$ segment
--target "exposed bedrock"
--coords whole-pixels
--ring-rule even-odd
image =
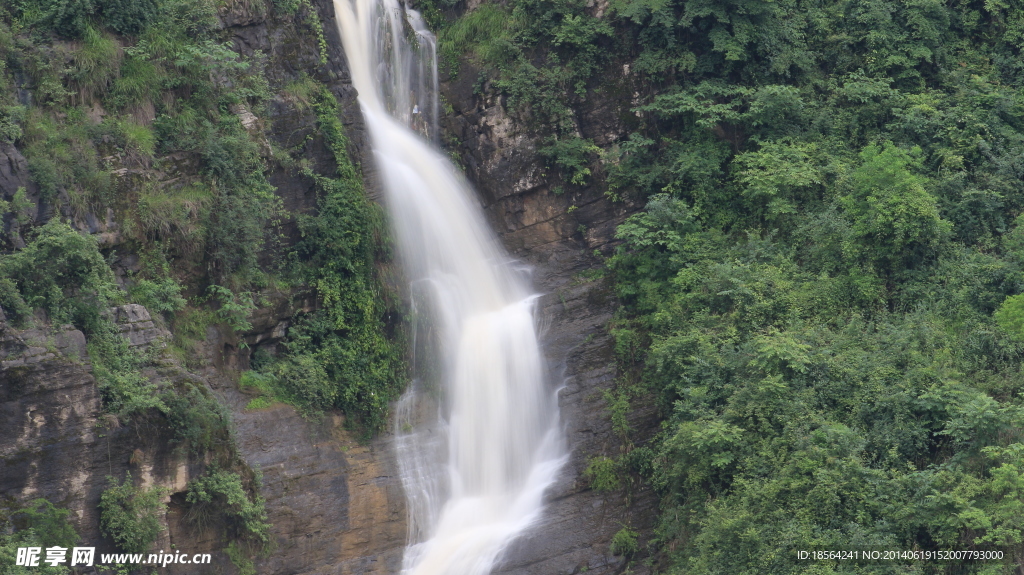
[[[604,394],[615,387],[617,375],[613,354],[613,340],[606,329],[618,304],[609,280],[586,273],[602,266],[596,252],[607,255],[614,244],[615,227],[639,207],[628,201],[613,201],[603,193],[598,166],[591,186],[555,193],[557,181],[536,151],[541,137],[507,111],[502,98],[474,88],[480,72],[464,62],[457,76],[444,84],[443,92],[455,113],[443,119],[443,125],[477,190],[488,218],[511,253],[534,266],[534,284],[543,296],[539,301],[545,350],[559,395],[562,418],[572,456],[549,495],[550,501],[542,522],[512,546],[498,572],[519,575],[558,575],[584,572],[601,574],[622,572],[627,562],[609,551],[610,538],[625,526],[639,531],[641,548],[650,536],[656,514],[656,497],[645,487],[607,492],[593,491],[583,473],[593,456],[618,456],[623,446],[613,431]],[[606,147],[626,133],[623,123],[629,116],[629,101],[615,98],[629,78],[601,78],[607,84],[578,105],[577,125],[580,136]],[[651,437],[656,427],[656,415],[651,407],[636,406],[629,419],[636,437]],[[632,568],[632,573],[646,573],[639,561]]]

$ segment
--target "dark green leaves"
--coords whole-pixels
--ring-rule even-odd
[[[163,500],[167,493],[165,488],[154,486],[147,488],[135,487],[130,473],[126,473],[123,484],[112,477],[107,477],[110,485],[103,493],[100,500],[100,523],[103,533],[115,541],[119,549],[134,553],[144,553],[150,547],[164,529],[162,522]]]

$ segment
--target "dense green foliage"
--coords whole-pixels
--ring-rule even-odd
[[[323,308],[297,321],[280,361],[271,370],[279,397],[310,413],[339,407],[372,429],[380,428],[403,376],[401,346],[394,343],[399,317],[378,277],[377,262],[389,259],[382,245],[382,216],[363,196],[361,178],[349,158],[335,96],[308,77],[279,88],[304,112],[315,115],[320,132],[336,158],[339,172],[328,177],[312,172],[306,159],[269,145],[260,116],[273,93],[263,73],[264,55],[239,56],[218,19],[215,0],[20,0],[0,10],[0,136],[24,152],[40,198],[29,202],[23,192],[0,204],[21,225],[1,240],[11,247],[26,239],[31,246],[6,258],[0,273],[0,305],[16,321],[23,323],[41,306],[56,322],[72,322],[86,331],[108,410],[125,417],[155,409],[172,421],[179,441],[201,450],[224,442],[224,416],[198,389],[159,390],[139,373],[149,359],[131,350],[103,315],[108,306],[126,300],[142,303],[173,330],[173,353],[188,367],[198,366],[196,347],[213,323],[241,335],[253,328],[249,318],[271,293],[314,291]],[[37,230],[35,218],[48,219],[54,207],[80,220],[111,209],[121,237],[117,250],[139,254],[139,269],[128,274],[127,299],[90,239],[64,226],[56,236],[57,218]],[[317,216],[288,214],[266,176],[272,167],[301,172],[321,193]],[[318,14],[308,0],[282,0],[250,5],[255,12],[274,10],[306,24],[316,34],[323,63],[327,48]],[[294,221],[302,237],[297,246],[283,246],[278,222]],[[35,266],[50,250],[89,254],[89,262],[66,262],[62,255]],[[32,94],[29,104],[18,103],[15,87]]]
[[[1018,2],[893,2],[877,0],[612,0],[605,9],[580,0],[514,0],[480,7],[458,18],[444,3],[429,3],[426,11],[442,29],[440,51],[454,71],[460,57],[482,71],[478,90],[504,93],[512,111],[548,143],[542,151],[567,189],[580,194],[592,182],[610,198],[646,201],[647,209],[619,227],[620,248],[608,262],[624,306],[613,327],[624,380],[607,398],[626,452],[592,458],[588,473],[594,488],[630,483],[640,475],[662,495],[662,518],[651,546],[663,571],[673,573],[1006,572],[1024,560],[1022,360],[1024,356],[1024,222],[1017,219],[1024,209],[1024,58],[1024,7]],[[799,562],[797,549],[995,549],[1006,553],[1004,562]],[[634,103],[620,120],[631,132],[597,151],[578,128],[588,99],[605,97]],[[629,403],[645,393],[657,400],[664,418],[662,432],[646,445],[625,424]]]
[[[244,537],[260,543],[268,543],[270,525],[266,522],[267,518],[264,499],[257,495],[251,495],[247,492],[239,475],[212,467],[207,474],[189,482],[187,489],[186,500],[191,506],[187,514],[187,520],[201,528],[217,520],[228,523],[228,529],[237,537]]]
[[[614,534],[610,543],[610,552],[614,555],[619,555],[632,556],[636,554],[639,549],[638,540],[639,533],[627,527],[624,527]]]
[[[125,295],[117,286],[110,268],[98,249],[94,238],[77,233],[69,226],[54,219],[38,229],[35,238],[23,249],[7,255],[0,255],[0,284],[7,287],[0,296],[0,305],[16,324],[25,325],[33,321],[33,309],[45,311],[51,323],[58,325],[69,323],[88,334],[89,351],[107,411],[125,417],[162,404],[153,385],[138,371],[144,359],[131,349],[109,316],[109,307],[123,301]]]
[[[97,1],[27,0],[0,5],[0,137],[24,152],[37,193],[23,188],[0,203],[0,210],[14,226],[0,234],[0,304],[9,323],[46,337],[65,323],[85,332],[91,366],[99,384],[104,410],[122,422],[159,430],[189,459],[245,470],[235,451],[229,412],[204,385],[180,372],[166,380],[168,358],[157,344],[144,351],[132,347],[113,320],[111,307],[133,301],[146,305],[159,323],[174,328],[174,345],[183,348],[206,335],[207,325],[218,322],[235,331],[250,329],[248,317],[255,307],[253,291],[266,285],[280,263],[260,261],[260,254],[275,242],[280,203],[266,178],[265,139],[261,127],[241,123],[270,97],[260,53],[246,59],[235,52],[222,33],[214,2],[205,0]],[[161,490],[135,488],[129,478],[122,483],[112,480],[100,503],[102,529],[124,550],[141,551],[154,540],[163,525]],[[81,222],[103,213],[117,230],[117,249],[101,251],[103,236],[85,233]],[[117,279],[111,265],[125,254],[138,254],[138,268]]]
[[[274,225],[281,206],[266,178],[260,143],[239,120],[242,109],[258,111],[271,94],[262,70],[263,56],[241,57],[224,40],[217,17],[216,6],[211,0],[150,0],[143,2],[72,0],[24,0],[0,11],[0,54],[6,62],[0,71],[3,86],[17,83],[33,92],[32,105],[2,107],[12,126],[3,131],[23,149],[44,202],[67,202],[77,216],[104,205],[115,210],[128,238],[155,263],[141,280],[164,281],[169,270],[158,263],[172,261],[177,269],[206,264],[211,282],[241,288],[267,282],[257,255],[274,238]],[[160,159],[172,154],[196,159],[198,171],[168,183],[129,183],[130,192],[108,166],[112,156],[124,167],[172,166]],[[51,41],[50,32],[80,39],[74,44]],[[133,35],[127,48],[114,33]],[[103,109],[102,122],[93,114]]]
[[[7,575],[65,575],[68,571],[66,566],[51,566],[45,562],[45,552],[40,553],[38,567],[16,566],[18,547],[39,547],[43,549],[55,546],[71,549],[79,540],[78,535],[68,519],[71,511],[57,507],[44,498],[27,501],[24,506],[11,508],[6,503],[0,511],[0,573]]]
[[[185,449],[198,456],[213,454],[230,456],[233,452],[234,442],[232,423],[230,413],[227,407],[218,401],[206,387],[185,382],[176,389],[163,391],[160,398],[163,405],[163,411],[174,433],[173,441],[181,449]]]
[[[813,548],[996,549],[1006,552],[1006,561],[968,564],[969,571],[998,572],[1022,559],[1024,523],[1021,507],[1022,349],[1015,341],[1013,295],[1024,288],[1020,254],[1010,239],[1021,207],[1019,155],[1024,152],[1017,47],[1004,41],[998,22],[982,6],[837,2],[829,5],[682,2],[679,8],[688,38],[655,21],[659,8],[636,2],[615,7],[630,18],[645,50],[635,60],[657,90],[643,111],[643,124],[608,167],[613,182],[631,193],[650,194],[646,211],[619,228],[626,245],[611,262],[626,309],[615,328],[621,357],[660,400],[667,422],[655,443],[650,479],[664,496],[659,541],[670,552],[671,569],[688,572],[769,573],[868,569],[867,565],[801,564],[794,552]],[[873,572],[944,568],[942,563],[873,564]]]
[[[0,3],[0,142],[25,154],[33,184],[0,198],[0,307],[9,323],[49,339],[65,323],[83,331],[109,423],[158,433],[177,447],[177,456],[208,472],[190,483],[186,497],[195,524],[213,519],[224,531],[230,559],[251,572],[253,554],[268,541],[270,528],[258,489],[260,481],[237,456],[229,411],[202,382],[185,371],[205,365],[207,354],[198,352],[213,325],[243,360],[261,307],[316,300],[316,311],[297,316],[274,361],[260,348],[250,375],[269,383],[254,405],[268,406],[271,398],[284,399],[309,414],[340,408],[367,431],[380,429],[404,376],[399,308],[380,276],[390,271],[380,211],[363,196],[361,176],[350,160],[335,95],[308,78],[272,89],[264,73],[267,57],[235,48],[237,39],[217,14],[230,4],[213,0],[16,0]],[[124,551],[143,551],[161,530],[163,492],[135,487],[130,476],[123,483],[113,480],[101,499],[102,529]],[[274,99],[315,121],[338,164],[337,174],[319,174],[310,169],[313,135],[289,150],[270,137],[265,104]],[[274,33],[313,33],[324,65],[328,47],[317,10],[309,0],[245,1],[245,9],[294,28]],[[171,328],[171,344],[133,347],[114,322],[112,307],[131,302],[146,305],[158,327]],[[319,200],[316,214],[289,213],[268,177],[272,171],[317,190]],[[0,539],[3,558],[11,542],[35,540],[31,530]]]
[[[35,238],[24,248],[8,255],[0,255],[0,284],[7,286],[0,297],[0,305],[12,322],[26,326],[34,321],[33,309],[45,310],[52,324],[69,323],[85,332],[92,367],[99,384],[105,410],[124,420],[154,412],[163,416],[170,425],[176,441],[198,454],[230,448],[230,418],[226,410],[205,391],[186,382],[176,387],[158,385],[142,374],[142,369],[154,359],[131,347],[111,318],[108,309],[126,298],[116,283],[112,272],[92,237],[79,233],[55,219],[37,229]],[[141,295],[169,307],[156,307],[154,311],[168,311],[181,305],[177,286],[166,279],[163,283],[139,283]]]
[[[164,509],[163,499],[168,492],[165,488],[154,486],[148,488],[136,487],[133,483],[131,476],[128,472],[122,484],[112,477],[108,478],[110,486],[102,493],[99,508],[101,513],[100,523],[103,533],[117,544],[118,548],[130,553],[145,553],[163,530],[162,517]]]
[[[98,329],[102,321],[101,315],[109,306],[119,302],[121,295],[114,281],[110,268],[98,250],[94,239],[77,233],[66,224],[53,220],[39,229],[38,235],[26,248],[0,258],[0,275],[7,283],[8,289],[4,290],[0,303],[16,322],[23,324],[31,319],[34,308],[44,310],[55,324],[72,323],[90,331]]]
[[[327,89],[307,79],[301,86],[293,86],[293,91],[308,99],[318,119],[319,129],[334,153],[338,168],[337,178],[328,178],[308,172],[322,192],[316,216],[301,216],[298,223],[302,236],[293,253],[296,270],[303,282],[315,289],[323,304],[322,309],[299,319],[289,330],[282,357],[275,361],[253,366],[256,371],[245,374],[241,383],[313,413],[333,408],[340,409],[368,430],[378,430],[385,424],[389,402],[396,398],[404,377],[403,347],[387,324],[397,322],[396,304],[385,299],[387,289],[374,262],[386,262],[390,256],[382,251],[383,221],[380,209],[365,198],[362,181],[348,155],[348,142],[339,119],[336,100]]]

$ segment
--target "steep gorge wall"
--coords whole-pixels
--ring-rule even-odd
[[[618,304],[609,278],[597,272],[615,244],[615,228],[641,207],[628,200],[612,201],[598,165],[589,185],[559,193],[561,183],[537,151],[545,135],[531,129],[528,122],[517,119],[515,110],[508,110],[506,98],[478,82],[482,72],[468,59],[461,61],[459,72],[443,83],[443,94],[454,113],[442,119],[443,127],[476,188],[487,217],[511,254],[532,266],[535,287],[542,295],[539,306],[545,348],[555,386],[559,386],[559,402],[571,458],[549,495],[550,502],[542,522],[514,545],[499,572],[520,575],[623,572],[628,561],[610,552],[610,539],[625,526],[641,533],[641,547],[651,535],[656,515],[656,497],[645,485],[604,492],[594,490],[584,472],[593,457],[620,455],[624,440],[613,431],[605,393],[615,390],[620,376],[616,371],[613,339],[607,330]],[[614,69],[596,78],[586,100],[576,107],[579,135],[606,149],[628,134],[624,120],[630,113],[628,100],[616,96],[629,91],[630,78]],[[628,418],[637,438],[655,434],[657,418],[652,406],[635,405]],[[638,561],[632,565],[632,573],[646,573],[648,568]]]
[[[108,487],[107,477],[122,479],[127,471],[147,486],[157,484],[182,493],[188,480],[198,472],[197,465],[175,451],[167,425],[155,420],[139,421],[132,425],[120,425],[116,417],[104,414],[83,333],[70,326],[17,330],[0,320],[0,437],[5,438],[0,448],[3,472],[0,476],[0,497],[20,502],[41,497],[69,510],[83,545],[97,545],[99,552],[114,552],[114,547],[100,534],[98,504],[102,491]],[[160,347],[167,332],[154,323],[146,309],[131,303],[116,310],[120,324],[136,348]],[[214,541],[190,536],[169,539],[165,534],[156,544],[167,550],[171,542],[195,552],[219,551]],[[154,363],[149,375],[155,379],[187,378],[201,385],[205,382],[171,361]],[[218,556],[222,568],[226,558]]]
[[[237,371],[246,368],[253,349],[272,346],[283,338],[296,312],[313,310],[318,304],[308,294],[287,291],[267,294],[270,301],[253,315],[249,332],[236,333],[222,325],[210,326],[189,370],[163,352],[145,373],[156,383],[182,377],[210,390],[232,409],[238,452],[248,465],[262,471],[269,523],[273,524],[270,554],[256,560],[259,573],[395,573],[405,539],[403,500],[386,437],[366,444],[345,428],[341,416],[329,415],[321,421],[304,420],[293,408],[279,404],[255,412],[244,409],[250,398],[237,389]],[[0,497],[12,506],[40,496],[70,510],[83,545],[97,545],[102,553],[115,548],[100,532],[98,504],[108,476],[121,479],[129,471],[143,486],[158,485],[168,488],[167,530],[156,543],[158,548],[214,553],[214,563],[206,572],[235,573],[236,569],[222,551],[226,542],[217,530],[197,531],[185,518],[185,484],[202,473],[204,466],[170,444],[173,434],[159,417],[122,426],[113,415],[104,414],[83,333],[70,326],[47,326],[44,320],[26,332],[0,321]],[[265,75],[276,95],[261,118],[242,108],[234,110],[253,137],[290,152],[318,174],[335,173],[334,154],[318,131],[314,112],[282,90],[285,86],[308,75],[327,87],[337,98],[353,156],[369,166],[362,123],[338,38],[331,1],[323,0],[312,4],[322,20],[328,53],[325,64],[321,64],[317,37],[301,14],[281,18],[261,2],[228,2],[219,12],[223,33],[244,56],[260,52],[266,57]],[[30,226],[63,212],[81,232],[96,234],[122,280],[140,261],[120,233],[122,226],[114,212],[79,214],[68,209],[65,195],[50,205],[44,202],[30,175],[26,158],[13,144],[0,145],[0,199],[9,199],[23,186],[32,205]],[[313,213],[318,195],[313,179],[275,161],[267,144],[268,177],[291,217],[282,223],[283,234],[292,241],[299,235],[293,214]],[[149,166],[113,170],[117,189],[129,192],[134,186],[196,176],[196,159],[185,154],[158,158]],[[168,335],[141,306],[134,306],[152,333],[138,344],[163,346],[155,337]],[[19,223],[10,215],[3,222],[15,248],[23,246]],[[171,566],[169,572],[196,573],[196,567]]]

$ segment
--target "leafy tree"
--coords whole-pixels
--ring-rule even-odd
[[[78,534],[68,520],[71,511],[54,506],[46,499],[34,499],[17,508],[0,513],[0,569],[6,575],[64,575],[68,569],[63,566],[51,566],[43,561],[46,556],[40,556],[40,564],[34,567],[16,565],[18,548],[29,547],[46,547],[57,546],[69,549],[79,542]]]
[[[869,146],[860,153],[861,165],[850,173],[851,193],[839,200],[853,222],[851,239],[845,250],[855,259],[872,263],[879,271],[892,272],[900,269],[909,268],[935,254],[941,236],[949,230],[949,224],[941,219],[935,198],[926,191],[927,180],[912,170],[920,170],[920,148],[904,152],[890,144],[884,147]]]
[[[159,0],[97,0],[102,20],[106,26],[120,34],[138,34],[150,23],[156,20],[161,7]]]
[[[998,325],[1012,337],[1019,340],[1024,340],[1024,294],[1007,297],[995,313],[994,318]]]
[[[123,484],[112,477],[108,477],[109,487],[102,493],[99,506],[101,512],[100,523],[103,533],[115,541],[120,549],[132,553],[144,553],[164,529],[162,522],[163,500],[167,494],[167,490],[156,485],[146,489],[134,486],[130,473],[126,473]]]
[[[262,543],[268,542],[270,525],[266,522],[267,518],[264,499],[258,496],[250,496],[245,489],[239,474],[212,467],[208,473],[189,482],[185,500],[192,505],[187,516],[193,523],[205,524],[210,522],[213,515],[219,515],[224,519],[234,524],[232,528],[244,535]]]
[[[0,255],[0,280],[15,288],[5,293],[5,311],[22,320],[27,319],[27,309],[40,308],[46,311],[52,322],[58,324],[70,322],[88,331],[96,331],[102,324],[101,314],[112,304],[122,299],[122,295],[105,260],[99,251],[94,238],[77,232],[67,224],[54,219],[39,229],[33,241],[23,249],[8,255]]]

